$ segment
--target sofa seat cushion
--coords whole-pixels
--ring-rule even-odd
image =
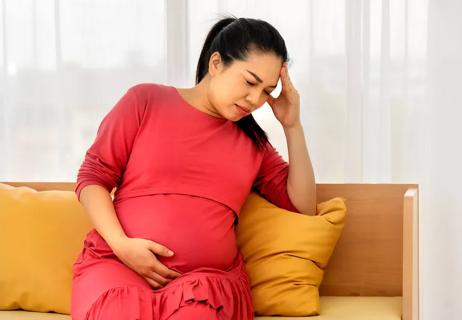
[[[401,320],[401,313],[402,297],[340,297],[320,296],[321,310],[321,315],[317,316],[301,317],[294,317],[262,316],[256,317],[255,320],[368,320],[372,319],[377,320]],[[71,320],[70,315],[65,315],[53,313],[42,313],[22,311],[0,311],[0,320]]]
[[[401,315],[402,297],[346,297],[320,296],[321,313],[319,316],[299,317],[274,317],[266,316],[256,317],[255,320],[329,320],[368,320],[372,319],[377,320],[401,320]]]
[[[27,311],[17,310],[0,311],[0,320],[71,320],[70,315],[54,313],[47,313]]]

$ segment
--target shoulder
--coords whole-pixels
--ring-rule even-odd
[[[142,101],[149,101],[153,99],[160,99],[168,96],[171,91],[172,87],[164,84],[158,83],[139,83],[129,87],[128,91],[136,96],[137,100]]]
[[[164,106],[169,106],[174,96],[174,88],[165,84],[157,83],[137,83],[128,88],[127,95],[130,96],[137,111],[140,119],[144,118],[149,119],[160,116],[159,112],[165,110]]]

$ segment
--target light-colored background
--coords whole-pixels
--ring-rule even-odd
[[[231,13],[239,17],[262,18],[273,24],[285,38],[291,58],[290,74],[301,95],[301,115],[309,150],[318,182],[400,182],[419,183],[421,188],[420,242],[421,246],[421,316],[423,320],[460,319],[462,283],[462,206],[461,202],[462,126],[462,0],[391,0],[235,1],[71,0],[0,0],[0,181],[43,180],[75,181],[77,170],[102,118],[129,86],[143,82],[160,82],[182,87],[192,87],[197,59],[206,33],[221,13]],[[255,116],[282,155],[288,160],[284,133],[266,104]]]

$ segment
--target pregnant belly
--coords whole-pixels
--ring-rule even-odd
[[[131,198],[118,203],[115,207],[119,220],[127,236],[152,240],[174,251],[174,256],[170,257],[157,256],[158,260],[170,268],[182,273],[188,272],[201,267],[208,267],[226,270],[232,263],[238,252],[234,226],[234,212],[223,204],[209,199],[189,195],[175,194],[156,194]]]

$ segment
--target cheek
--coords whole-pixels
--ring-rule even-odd
[[[238,79],[234,79],[234,76],[226,79],[219,79],[221,80],[214,83],[211,89],[213,93],[210,96],[210,100],[216,108],[223,112],[226,112],[231,109],[234,111],[234,104],[245,99],[247,95],[248,88]]]
[[[214,85],[209,92],[208,99],[209,97],[209,101],[213,106],[216,110],[222,114],[225,114],[227,109],[229,108],[230,101],[228,96],[229,92],[229,90],[224,87],[220,85]]]
[[[238,81],[230,85],[228,90],[229,92],[228,96],[231,100],[232,103],[236,103],[236,102],[245,100],[249,92],[249,88],[246,85],[241,82],[243,81]]]
[[[240,86],[239,88],[239,84],[232,84],[221,87],[219,91],[217,91],[215,95],[215,99],[216,103],[220,105],[222,107],[227,107],[231,106],[235,103],[244,99],[245,97],[245,90],[244,92]]]

